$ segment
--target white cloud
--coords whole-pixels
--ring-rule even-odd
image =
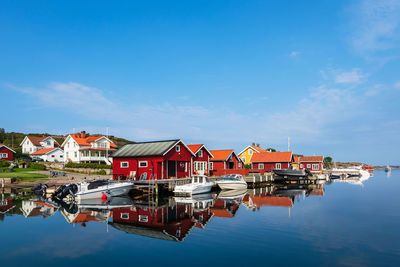
[[[296,57],[301,53],[298,51],[292,51],[290,54],[291,57]]]
[[[69,114],[74,113],[77,118],[78,127],[85,127],[89,129],[101,129],[107,126],[112,127],[113,134],[130,138],[134,140],[151,140],[169,138],[182,138],[188,140],[196,140],[207,143],[211,142],[231,145],[253,140],[271,144],[284,143],[288,135],[303,143],[321,141],[334,124],[341,124],[357,116],[358,101],[353,98],[350,91],[322,86],[312,89],[309,95],[294,105],[282,105],[282,108],[274,112],[263,109],[252,110],[247,113],[235,107],[216,107],[177,105],[168,103],[156,105],[151,105],[138,101],[133,100],[125,103],[121,101],[114,101],[102,90],[76,83],[52,83],[43,88],[17,89],[32,98],[33,102],[51,109],[57,108]],[[94,125],[81,126],[81,116],[92,120]]]
[[[400,81],[397,81],[394,85],[395,88],[400,89]]]
[[[381,51],[391,49],[398,46],[400,41],[400,1],[396,0],[383,0],[381,1],[371,0],[359,1],[353,8],[351,13],[353,30],[351,33],[351,41],[354,48],[361,53],[367,53]]]
[[[363,74],[361,70],[357,68],[353,68],[352,70],[347,72],[343,72],[336,74],[335,78],[335,82],[338,83],[344,84],[353,83],[360,83],[366,76],[367,75]]]

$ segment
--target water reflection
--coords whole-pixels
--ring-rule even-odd
[[[234,219],[241,206],[255,211],[267,206],[292,208],[297,200],[303,200],[310,196],[324,196],[324,184],[273,184],[268,186],[260,188],[224,191],[216,193],[198,195],[191,197],[173,197],[159,198],[146,195],[134,198],[126,197],[118,197],[110,198],[106,201],[98,200],[88,200],[64,202],[41,198],[30,195],[7,194],[3,193],[0,209],[1,213],[20,214],[27,218],[38,217],[46,218],[52,216],[58,212],[62,215],[67,223],[85,227],[90,223],[105,223],[113,229],[124,232],[128,234],[173,241],[183,241],[194,227],[200,229],[206,229],[207,224],[215,217]],[[15,212],[16,202],[20,201],[19,208],[20,213]]]

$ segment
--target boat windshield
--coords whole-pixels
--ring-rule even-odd
[[[109,184],[109,181],[103,180],[98,180],[90,182],[88,186],[88,190],[93,189],[95,189],[101,186],[103,186]]]
[[[224,181],[238,181],[239,179],[238,177],[230,175],[226,176],[221,179]]]

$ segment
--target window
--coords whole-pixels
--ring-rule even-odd
[[[209,169],[212,170],[213,170],[213,162],[210,162],[209,165]]]
[[[244,164],[246,162],[246,158],[244,157],[241,158],[241,159],[243,162]]]
[[[120,216],[121,219],[129,219],[129,213],[121,213]]]
[[[66,156],[68,159],[69,155],[69,152],[66,152]]]
[[[63,158],[63,155],[60,155],[60,158]]]
[[[139,222],[148,222],[148,216],[144,215],[139,215],[138,220],[139,218]]]
[[[277,170],[281,169],[281,163],[276,163],[276,169],[279,169]]]
[[[176,148],[176,152],[180,152],[180,145],[177,145]]]
[[[77,152],[74,152],[74,157],[77,157]]]
[[[8,157],[7,153],[0,153],[0,158],[7,158]]]
[[[253,153],[254,152],[250,149],[248,152],[249,155],[252,155]]]
[[[303,164],[300,164],[300,168],[303,168],[304,167]]]
[[[123,168],[128,168],[129,167],[129,163],[127,162],[120,162],[120,167]]]
[[[52,158],[56,157],[54,156],[56,155],[51,155]]]
[[[258,169],[264,169],[264,164],[263,163],[259,163],[258,165]]]
[[[139,166],[140,168],[144,168],[148,167],[148,162],[146,161],[139,161]]]
[[[307,168],[310,168],[311,166],[311,164],[307,164]]]
[[[198,153],[198,157],[203,157],[203,150],[200,150]]]
[[[319,170],[319,164],[312,164],[312,170]]]

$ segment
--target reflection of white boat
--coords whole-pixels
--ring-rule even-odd
[[[214,200],[213,196],[209,193],[204,193],[206,194],[199,194],[188,197],[174,197],[174,199],[175,203],[182,204],[189,204],[193,206],[194,211],[198,211],[203,210],[210,208],[213,204]]]
[[[107,201],[101,201],[103,200],[98,198],[96,199],[81,199],[76,202],[77,205],[79,209],[90,209],[94,210],[95,209],[100,210],[98,209],[105,210],[110,210],[115,208],[119,208],[130,207],[133,205],[132,199],[128,197],[111,197],[106,200]]]
[[[388,164],[385,168],[385,172],[389,172],[393,170],[392,169]]]
[[[247,193],[247,189],[237,189],[235,190],[225,190],[221,191],[218,195],[218,199],[229,200],[240,200],[240,202]]]
[[[355,176],[350,176],[346,178],[342,179],[336,179],[332,181],[339,182],[344,182],[355,185],[359,185],[363,186],[363,182],[369,179],[371,175],[370,174],[367,170],[360,169],[359,175]]]
[[[217,185],[223,190],[243,189],[247,189],[247,184],[244,180],[242,176],[242,175],[235,174],[231,174],[224,177],[219,181],[218,180]]]
[[[78,190],[76,194],[75,193],[75,198],[80,199],[91,199],[102,198],[104,194],[108,197],[113,197],[127,195],[134,186],[133,182],[130,181],[120,182],[101,181],[87,182],[83,182],[78,184]]]
[[[206,193],[210,192],[214,184],[214,183],[209,181],[207,176],[203,175],[194,175],[191,180],[191,184],[179,185],[175,187],[174,192],[177,195],[192,195]]]

